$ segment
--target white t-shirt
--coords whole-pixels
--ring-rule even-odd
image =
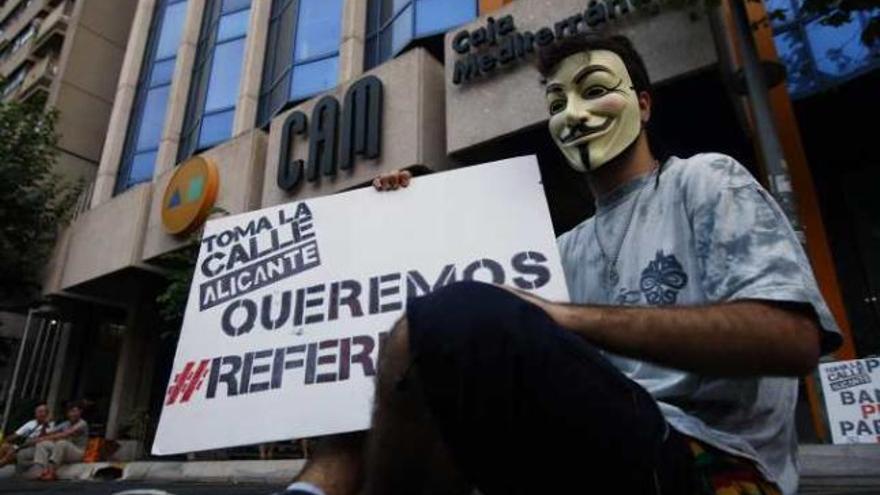
[[[728,155],[700,154],[687,159],[669,158],[657,182],[656,173],[631,181],[597,200],[597,214],[558,239],[563,266],[573,303],[643,306],[696,305],[747,299],[793,302],[811,306],[822,328],[823,352],[829,352],[841,343],[839,330],[819,291],[803,249],[779,206],[742,166]],[[707,376],[611,354],[603,353],[620,371],[652,393],[667,421],[678,430],[725,451],[755,460],[769,480],[777,483],[786,495],[795,493],[798,481],[794,416],[798,389],[796,377],[769,377],[732,378]],[[618,248],[617,277],[609,276],[603,250],[613,259]]]
[[[26,439],[34,439],[52,430],[53,426],[51,422],[45,423],[41,426],[34,418],[23,425],[15,431],[15,434],[20,437],[24,437]]]

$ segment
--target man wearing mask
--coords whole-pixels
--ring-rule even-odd
[[[652,154],[645,128],[651,116],[652,90],[644,63],[626,38],[578,34],[541,50],[538,67],[544,77],[550,134],[571,167],[584,175],[596,199],[596,214],[559,238],[558,243],[572,304],[560,304],[486,284],[459,282],[410,303],[385,345],[379,371],[372,428],[366,436],[339,436],[321,447],[289,492],[327,494],[466,493],[473,485],[486,495],[517,493],[712,494],[795,494],[798,480],[794,418],[798,377],[814,369],[820,354],[834,349],[841,341],[839,331],[821,296],[798,238],[773,199],[734,158],[713,152],[659,162]],[[376,179],[377,190],[396,189],[409,183],[408,174],[394,173]]]

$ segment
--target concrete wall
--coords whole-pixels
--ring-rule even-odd
[[[311,119],[311,111],[320,97],[313,98],[277,116],[271,123],[263,188],[262,203],[264,207],[340,191],[371,179],[380,173],[421,163],[436,170],[447,168],[450,164],[445,152],[443,71],[442,66],[423,49],[415,49],[366,73],[377,76],[383,82],[383,116],[380,158],[368,160],[358,158],[351,170],[339,170],[336,176],[321,176],[315,183],[303,180],[291,194],[279,188],[276,179],[280,158],[282,126],[288,115],[295,111],[302,111]],[[293,158],[308,159],[308,140],[306,134],[294,137]],[[345,84],[330,92],[343,104],[345,91],[350,84]]]
[[[153,188],[151,184],[141,184],[103,204],[84,213],[70,227],[68,245],[59,285],[59,289],[66,289],[83,282],[88,281],[138,263],[142,259],[143,241],[150,201]]]
[[[447,117],[447,149],[451,154],[534,125],[543,125],[548,117],[543,88],[539,75],[533,65],[533,57],[515,62],[502,69],[497,69],[493,76],[455,86],[452,81],[455,61],[462,57],[451,48],[453,37],[463,29],[473,30],[486,25],[487,17],[483,16],[470,24],[448,32],[445,38]],[[653,82],[661,82],[714,64],[717,59],[708,22],[705,18],[692,20],[688,11],[663,11],[657,15],[633,14],[609,25],[611,30],[628,36],[642,56]],[[584,12],[587,2],[580,0],[518,0],[493,13],[491,17],[498,19],[509,14],[513,15],[517,31],[535,31],[545,26],[553,29],[555,23],[573,15]]]

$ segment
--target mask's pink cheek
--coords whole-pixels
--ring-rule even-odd
[[[614,94],[611,94],[595,99],[592,103],[591,107],[592,111],[601,114],[607,114],[614,115],[622,113],[628,103],[628,102],[622,95]]]

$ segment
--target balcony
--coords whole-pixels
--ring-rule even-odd
[[[40,60],[30,69],[18,91],[17,98],[22,101],[28,100],[42,94],[47,95],[51,86],[52,82],[58,71],[57,59],[51,57],[47,57]]]
[[[33,37],[31,37],[19,46],[0,61],[0,77],[7,78],[26,62],[29,61],[33,61],[32,47]]]
[[[10,41],[16,37],[31,21],[49,8],[50,0],[30,0],[30,4],[25,7],[20,13],[16,14],[14,19],[9,19],[4,27],[2,37],[1,44],[6,41]],[[6,13],[0,13],[1,18],[5,19],[9,12],[14,9],[13,5],[25,3],[29,0],[21,0],[17,2],[11,2],[6,5],[11,8]]]
[[[66,2],[62,2],[40,22],[34,41],[32,50],[38,54],[42,54],[53,47],[59,47],[63,41],[69,22],[70,3]]]

